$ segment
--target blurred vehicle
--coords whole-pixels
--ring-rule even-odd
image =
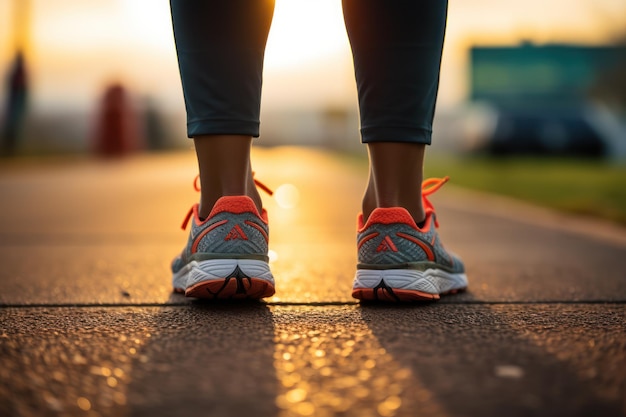
[[[557,44],[539,45],[526,42],[515,46],[474,46],[470,52],[470,100],[466,124],[466,145],[469,150],[479,150],[498,155],[517,154],[626,158],[626,127],[620,117],[620,111],[606,107],[606,94],[599,94],[606,89],[617,91],[619,77],[614,74],[622,74],[626,61],[626,48],[618,45],[565,45]]]
[[[459,135],[463,138],[462,150],[470,152],[484,152],[495,155],[542,155],[588,157],[607,157],[620,160],[626,159],[626,126],[611,112],[599,106],[586,106],[574,109],[501,109],[485,104],[466,106],[463,115],[462,130]]]
[[[607,155],[608,151],[607,140],[582,111],[530,111],[503,111],[498,114],[495,128],[484,144],[484,150],[494,155],[518,154],[551,155],[589,157],[602,157]]]

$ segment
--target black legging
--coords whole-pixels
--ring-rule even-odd
[[[362,142],[401,142],[430,143],[447,12],[447,0],[343,0],[344,18],[353,54],[359,101]],[[273,15],[274,0],[170,0],[175,39],[187,113],[188,136],[223,134],[258,136],[264,51]]]

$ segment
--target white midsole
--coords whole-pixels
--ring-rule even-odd
[[[388,269],[384,270],[358,269],[354,279],[353,289],[371,289],[375,288],[384,280],[385,284],[393,289],[412,290],[418,291],[430,294],[441,294],[453,290],[458,290],[466,288],[468,284],[466,274],[462,273],[452,273],[439,269],[428,269],[424,271],[405,269]]]
[[[173,286],[177,289],[184,290],[201,282],[216,280],[222,280],[226,277],[230,276],[237,267],[246,275],[250,277],[266,281],[274,285],[274,279],[269,268],[268,263],[260,260],[240,259],[211,259],[213,260],[196,261],[192,261],[187,264],[178,272],[173,274]]]

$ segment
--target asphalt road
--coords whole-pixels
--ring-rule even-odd
[[[324,152],[294,148],[256,149],[253,160],[257,178],[276,190],[288,182],[300,193],[295,208],[268,196],[264,202],[270,214],[272,266],[277,285],[277,295],[261,303],[202,303],[171,293],[168,264],[187,239],[179,226],[190,205],[198,199],[191,185],[196,172],[193,153],[143,155],[115,161],[7,162],[0,169],[0,416],[392,416],[626,416],[626,230],[615,226],[556,214],[498,198],[467,192],[447,185],[431,198],[439,212],[443,242],[465,260],[470,282],[469,292],[443,298],[439,303],[408,306],[358,304],[349,296],[355,263],[355,220],[365,180],[364,166]]]

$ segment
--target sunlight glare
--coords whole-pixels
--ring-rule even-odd
[[[277,203],[281,208],[288,209],[295,208],[299,201],[299,191],[297,187],[291,184],[283,184],[278,187],[274,193],[274,197]]]
[[[141,39],[142,46],[157,49],[169,49],[173,48],[174,44],[171,27],[170,9],[168,3],[164,2],[155,3],[153,0],[133,0],[131,1],[124,1],[119,4],[123,7],[123,14],[126,18],[128,33],[128,37],[136,39]]]
[[[346,46],[348,41],[344,25],[341,4],[341,0],[277,0],[272,24],[266,49],[265,60],[265,66],[270,69],[279,68],[283,69],[307,65],[313,61],[327,58]]]

